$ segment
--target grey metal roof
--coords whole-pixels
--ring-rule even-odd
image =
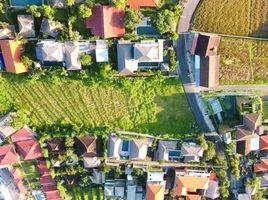
[[[117,52],[118,68],[119,72],[126,70],[128,71],[125,65],[125,60],[128,60],[133,59],[133,43],[129,42],[131,43],[118,43],[117,46]]]
[[[35,37],[35,36],[34,19],[32,15],[18,15],[17,18],[19,26],[19,28],[20,32],[19,32],[22,36],[27,38],[31,37]]]
[[[55,25],[55,22],[46,18],[43,18],[41,25],[40,32],[41,32],[48,35],[49,36],[56,38],[58,34],[57,31],[57,29]]]
[[[65,62],[67,70],[81,70],[82,67],[81,64],[79,56],[79,46],[74,42],[65,42],[64,44],[65,58]]]

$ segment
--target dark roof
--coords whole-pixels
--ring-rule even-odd
[[[207,35],[199,34],[197,41],[196,49],[195,50],[195,54],[198,55],[206,57],[206,56],[210,56],[217,55],[217,50],[220,43],[220,37],[217,35]]]
[[[215,55],[215,56],[204,57],[200,57],[200,86],[207,87],[213,87],[219,85],[219,75],[220,61],[220,57],[219,55]]]
[[[92,15],[88,18],[86,20],[86,27],[91,29],[91,33],[97,36],[104,38],[119,37],[124,35],[125,34],[124,21],[124,17],[125,13],[124,10],[118,9],[114,7],[110,6],[104,6],[98,5],[93,7],[92,11]]]
[[[74,175],[65,175],[64,178],[67,184],[69,185],[73,185],[77,183],[78,183],[79,179],[80,179],[80,175],[76,174]]]
[[[97,155],[97,149],[96,144],[97,138],[94,136],[84,136],[80,137],[75,137],[75,144],[74,142],[76,154],[79,156],[91,156],[93,157]]]
[[[53,138],[48,140],[47,142],[47,146],[50,153],[57,154],[63,153],[66,150],[65,145],[65,139],[60,137],[56,138]]]

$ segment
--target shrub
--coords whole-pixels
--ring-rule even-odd
[[[85,4],[81,4],[79,7],[79,14],[80,14],[82,18],[86,18],[91,16],[92,15],[92,11],[90,7],[89,6]]]
[[[128,9],[125,14],[124,22],[125,26],[126,29],[130,31],[136,30],[135,29],[142,20],[143,15],[142,14],[139,10],[136,10]]]

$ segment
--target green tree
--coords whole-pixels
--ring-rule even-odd
[[[239,158],[237,154],[230,156],[231,174],[232,173],[236,179],[239,179],[240,177],[240,163]]]
[[[66,5],[69,6],[69,7],[74,5],[75,4],[75,0],[66,0]]]
[[[92,15],[92,11],[90,7],[89,6],[85,4],[81,4],[79,7],[79,14],[80,14],[82,18],[86,18],[91,16]]]
[[[33,64],[33,60],[30,59],[32,58],[28,58],[30,57],[26,55],[22,55],[21,58],[21,62],[26,66],[30,68]]]
[[[41,17],[41,14],[37,6],[35,5],[29,5],[31,6],[27,6],[27,8],[26,12],[32,13],[31,14],[35,17]]]
[[[208,148],[207,142],[206,142],[204,134],[199,134],[201,135],[198,135],[197,139],[199,143],[200,146],[205,150],[209,149]]]
[[[204,154],[204,159],[205,161],[209,161],[213,159],[216,155],[216,149],[215,144],[210,141],[207,141],[207,145],[208,147]]]
[[[24,125],[28,125],[30,121],[29,116],[29,112],[27,110],[23,109],[19,109],[16,113],[16,115],[13,119],[12,121],[12,125],[13,127],[18,129],[19,128],[23,127]]]
[[[169,64],[171,64],[169,66],[171,71],[175,71],[176,69],[177,64],[176,57],[176,53],[174,49],[173,49],[169,51],[170,59],[168,60],[170,60]]]
[[[143,16],[141,12],[138,10],[128,9],[125,14],[124,21],[125,28],[129,31],[131,31],[135,30],[138,25],[142,20]]]
[[[8,28],[9,27],[9,23],[1,21],[0,22],[0,27],[3,28]]]
[[[73,147],[74,143],[74,139],[71,137],[65,137],[65,146],[68,147]]]
[[[117,8],[121,9],[125,9],[126,5],[126,0],[112,0],[113,7],[114,6]]]
[[[5,14],[5,4],[2,2],[0,2],[0,12],[1,14]]]
[[[49,5],[44,4],[41,9],[42,11],[43,16],[47,17],[48,19],[53,20],[55,16],[55,8],[54,8]]]
[[[92,65],[92,56],[87,54],[81,54],[80,57],[80,61],[83,66],[87,66]]]

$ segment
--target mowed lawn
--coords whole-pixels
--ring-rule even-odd
[[[228,34],[246,36],[264,37],[268,37],[268,0],[201,0],[198,8],[194,17],[192,29],[198,31],[210,32]]]
[[[255,83],[257,84],[268,83],[268,64],[267,66],[268,60],[268,41],[260,41],[244,39],[240,39],[228,38],[224,37],[221,41],[219,48],[219,54],[221,55],[220,80],[221,84],[240,84]]]
[[[185,97],[182,86],[179,80],[173,78],[166,79],[162,82],[156,80],[144,79],[136,79],[126,80],[126,83],[121,87],[117,85],[92,87],[85,85],[81,81],[71,80],[63,80],[60,84],[54,85],[40,81],[28,82],[30,81],[18,81],[14,80],[13,76],[6,76],[8,90],[14,105],[22,107],[30,112],[31,125],[36,126],[52,123],[59,120],[68,120],[77,124],[84,124],[92,127],[107,126],[112,129],[124,129],[159,134],[169,133],[175,136],[189,133],[193,120],[192,114]]]

